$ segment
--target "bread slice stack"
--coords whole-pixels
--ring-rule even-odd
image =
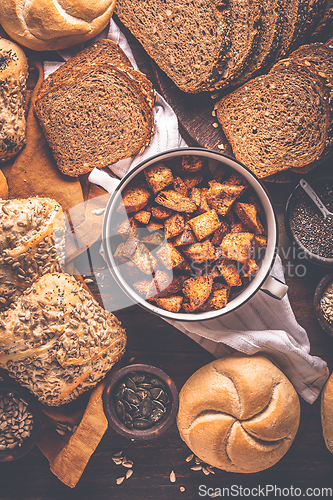
[[[192,0],[188,3],[177,0],[155,0],[123,0],[117,3],[115,11],[121,22],[128,28],[158,65],[182,91],[193,93],[223,89],[236,86],[272,67],[275,62],[301,44],[305,36],[311,36],[313,27],[316,26],[316,37],[331,28],[333,23],[332,0]]]
[[[109,40],[101,40],[71,59],[46,79],[37,97],[34,109],[52,151],[58,167],[65,175],[74,176],[88,173],[95,167],[104,167],[143,151],[151,139],[154,130],[153,123],[153,110],[155,95],[152,85],[142,73],[133,69],[125,55],[115,43]]]
[[[243,163],[261,179],[281,171],[290,169],[304,174],[333,153],[332,112],[330,105],[330,94],[333,82],[333,49],[327,45],[315,43],[300,47],[287,58],[276,63],[268,73],[253,79],[220,100],[217,106],[217,117],[237,159]]]

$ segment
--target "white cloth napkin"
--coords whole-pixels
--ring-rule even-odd
[[[210,352],[216,357],[221,357],[235,350],[251,355],[259,352],[264,354],[277,364],[290,380],[297,391],[307,402],[311,403],[315,401],[329,375],[327,365],[321,358],[310,355],[310,343],[306,332],[296,321],[287,296],[280,301],[269,296],[260,290],[256,295],[236,311],[216,319],[203,322],[188,322],[168,321],[174,326]],[[179,133],[177,117],[171,108],[158,93],[154,111],[156,132],[150,144],[142,154],[116,163],[110,166],[111,170],[121,178],[132,168],[143,160],[160,152],[186,145]],[[118,43],[130,60],[136,70],[138,68],[128,43],[115,22],[111,20],[109,27],[93,40],[107,37]],[[284,281],[281,259],[277,257],[271,274],[282,281]],[[66,60],[83,48],[83,44],[59,53]],[[63,63],[44,62],[44,73],[45,77]]]

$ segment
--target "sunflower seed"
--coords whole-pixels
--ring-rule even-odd
[[[186,462],[190,462],[194,457],[194,454],[193,453],[191,454],[186,458]]]
[[[172,470],[170,474],[170,482],[174,483],[175,481],[176,483],[176,475],[174,471]]]
[[[116,479],[116,484],[119,485],[124,481],[125,477],[120,477]]]
[[[133,472],[133,469],[128,469],[126,473],[126,474],[125,478],[128,479],[132,476]]]

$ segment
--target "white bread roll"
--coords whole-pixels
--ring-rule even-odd
[[[333,374],[331,374],[323,389],[321,399],[321,417],[323,436],[327,447],[330,452],[333,453]]]
[[[69,47],[92,38],[103,30],[111,18],[115,5],[115,0],[0,0],[0,22],[4,30],[16,41],[34,50],[57,50]]]
[[[177,418],[178,429],[182,438],[195,455],[208,464],[227,471],[241,473],[254,473],[269,468],[279,461],[291,445],[298,429],[300,416],[299,398],[293,386],[281,371],[263,355],[248,356],[242,355],[234,355],[216,360],[200,369],[192,375],[182,388],[179,397],[179,410]]]
[[[25,102],[26,82],[28,75],[28,66],[27,59],[22,49],[12,42],[4,38],[0,38],[0,163],[8,160],[19,152],[26,142],[26,123],[24,106]]]

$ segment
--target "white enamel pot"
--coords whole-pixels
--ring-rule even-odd
[[[287,293],[288,287],[270,274],[276,255],[278,235],[278,229],[276,215],[269,195],[264,186],[249,169],[240,163],[218,152],[201,148],[179,148],[158,154],[142,162],[127,174],[121,181],[110,176],[106,172],[95,168],[89,175],[89,180],[103,188],[111,194],[104,215],[102,240],[106,259],[110,272],[120,287],[131,300],[145,309],[166,319],[182,321],[198,321],[209,320],[230,313],[241,306],[260,290],[277,299],[281,299]],[[122,191],[136,176],[146,168],[155,163],[170,160],[183,155],[193,155],[203,157],[211,163],[221,163],[241,174],[256,193],[261,203],[265,213],[268,242],[265,254],[260,264],[257,274],[241,293],[230,300],[226,306],[222,309],[207,312],[195,313],[173,313],[162,309],[147,301],[128,285],[121,273],[118,265],[114,258],[110,243],[111,237],[112,218],[121,200]]]

